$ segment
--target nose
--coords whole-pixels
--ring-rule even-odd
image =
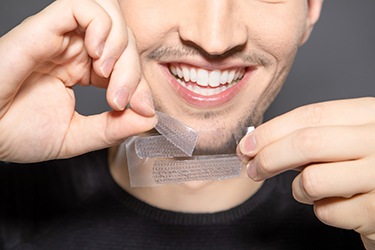
[[[242,47],[246,44],[248,37],[245,24],[241,20],[241,14],[240,6],[236,5],[237,0],[196,0],[192,1],[187,1],[189,3],[184,12],[183,18],[180,19],[179,33],[180,37],[184,42],[192,45],[198,47],[210,56],[219,56]]]

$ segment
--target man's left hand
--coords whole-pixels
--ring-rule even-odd
[[[360,234],[367,249],[375,249],[375,98],[360,98],[356,99],[333,101],[309,105],[298,108],[263,124],[250,134],[244,137],[238,148],[238,153],[242,159],[248,161],[248,174],[253,180],[260,181],[271,177],[285,171],[294,169],[300,172],[293,182],[293,195],[297,201],[307,204],[313,204],[316,216],[323,222],[329,225],[341,228],[354,230]]]

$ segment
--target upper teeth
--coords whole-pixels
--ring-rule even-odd
[[[217,87],[221,84],[223,85],[227,84],[231,84],[232,82],[240,80],[243,76],[246,70],[242,68],[241,69],[223,70],[225,71],[217,70],[210,71],[203,69],[198,69],[190,67],[185,66],[181,66],[171,65],[169,68],[172,74],[177,77],[186,82],[194,82],[201,86],[206,87],[210,86],[211,87]]]

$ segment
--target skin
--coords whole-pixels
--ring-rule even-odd
[[[308,36],[308,28],[313,21],[307,20],[308,10],[306,1],[277,1],[231,1],[190,1],[186,3],[176,3],[172,1],[121,1],[121,6],[128,24],[132,29],[136,38],[144,75],[148,82],[153,94],[156,107],[161,110],[175,117],[199,131],[211,131],[224,130],[231,134],[239,127],[260,124],[263,113],[273,99],[286,77],[298,48]],[[175,63],[186,64],[190,67],[201,68],[211,71],[217,69],[222,70],[234,68],[243,68],[247,70],[241,82],[242,86],[236,90],[236,97],[227,102],[214,106],[203,98],[200,102],[206,101],[203,107],[196,105],[190,101],[182,100],[181,96],[173,88],[174,77],[168,72],[167,66]],[[227,142],[229,135],[224,135],[220,141],[215,140],[215,144],[221,149]],[[205,138],[203,147],[212,147],[212,141],[210,135]],[[267,13],[262,16],[255,13]],[[159,18],[165,15],[169,18]],[[293,31],[289,27],[296,27]],[[142,16],[148,18],[136,18]]]
[[[126,137],[152,128],[157,122],[154,116],[154,108],[149,88],[141,74],[140,64],[134,38],[128,30],[117,1],[105,1],[101,3],[89,0],[82,1],[57,1],[41,12],[30,18],[1,38],[0,52],[3,56],[0,65],[5,73],[1,75],[2,88],[0,99],[1,132],[0,159],[7,161],[22,162],[34,162],[57,158],[66,158],[96,149],[105,148],[120,143]],[[85,117],[75,112],[75,99],[72,88],[77,83],[84,85],[90,85],[107,88],[108,103],[115,110],[92,116]],[[125,105],[129,102],[133,109],[124,109]]]
[[[290,169],[295,169],[301,172],[294,181],[292,186],[295,199],[302,203],[313,205],[317,217],[323,222],[332,226],[348,229],[353,229],[360,233],[367,249],[374,249],[374,227],[372,214],[374,209],[374,190],[373,177],[375,173],[373,167],[375,155],[373,151],[374,143],[372,134],[374,127],[374,98],[361,98],[356,99],[326,102],[302,107],[274,119],[267,123],[260,126],[252,133],[244,138],[239,145],[239,152],[245,156],[244,161],[250,160],[248,164],[248,175],[256,181],[260,181]],[[291,126],[282,126],[287,123]]]
[[[43,11],[25,21],[0,39],[0,88],[0,159],[4,161],[31,162],[70,157],[101,148],[111,147],[109,160],[111,173],[118,184],[135,196],[153,205],[170,210],[196,212],[213,212],[230,208],[250,197],[261,185],[263,180],[290,169],[301,171],[292,186],[295,198],[302,203],[313,204],[318,218],[323,222],[333,226],[355,230],[360,233],[367,249],[375,249],[374,200],[374,145],[375,101],[371,98],[334,101],[301,107],[261,125],[262,115],[284,82],[298,49],[308,38],[313,27],[319,16],[322,0],[299,1],[224,0],[156,1],[134,0],[126,1],[60,0],[53,3]],[[125,163],[126,155],[120,143],[129,136],[152,129],[157,121],[154,112],[154,101],[156,108],[172,115],[200,131],[204,139],[198,145],[201,152],[207,153],[234,149],[230,139],[239,128],[249,124],[258,126],[256,130],[243,138],[236,150],[247,167],[249,177],[217,182],[190,183],[185,185],[171,185],[158,188],[129,189]],[[187,91],[179,91],[174,77],[168,69],[168,65],[182,65],[209,70],[244,69],[244,74],[230,98],[213,101],[208,98],[182,97]],[[82,116],[74,111],[75,101],[72,88],[77,83],[84,85],[92,85],[107,88],[107,100],[113,111],[87,117]],[[220,131],[220,137],[215,136],[210,131]],[[129,102],[132,108],[124,109]],[[218,192],[223,196],[216,198]]]
[[[133,30],[142,64],[143,74],[151,89],[157,109],[170,114],[201,133],[197,147],[199,152],[212,153],[235,151],[236,147],[231,140],[243,126],[260,124],[264,112],[275,96],[282,85],[291,67],[298,49],[307,39],[319,16],[321,1],[197,1],[184,2],[168,1],[134,1],[120,1],[127,24]],[[126,157],[123,152],[118,152],[111,163],[111,172],[117,182],[131,194],[155,206],[170,210],[190,212],[213,212],[228,209],[241,203],[255,193],[262,183],[243,178],[217,182],[195,182],[182,185],[170,185],[154,188],[130,188],[128,179],[123,177],[128,175],[125,165]],[[190,68],[211,70],[243,69],[245,74],[235,87],[235,95],[228,100],[212,101],[201,96],[193,98],[184,98],[185,91],[176,90],[176,78],[169,70],[169,65],[185,65]],[[222,194],[218,198],[217,193]]]

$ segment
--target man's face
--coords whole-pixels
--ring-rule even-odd
[[[201,133],[200,149],[204,152],[211,152],[228,147],[233,149],[233,135],[243,127],[260,123],[265,110],[270,104],[281,87],[290,69],[298,48],[303,43],[308,29],[309,0],[186,0],[182,1],[170,0],[122,0],[121,4],[127,23],[134,33],[141,58],[144,76],[152,89],[156,108],[179,119]]]

